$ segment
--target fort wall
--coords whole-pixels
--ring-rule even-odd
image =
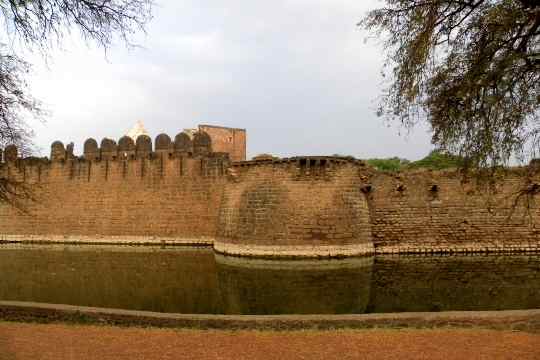
[[[232,128],[210,125],[199,125],[199,131],[207,133],[210,137],[212,141],[213,150],[217,152],[225,152],[230,154],[231,161],[246,161],[246,133],[245,129]]]
[[[483,180],[453,171],[442,172],[420,171],[390,174],[378,172],[358,160],[335,157],[299,157],[287,159],[264,159],[231,163],[228,153],[216,152],[212,137],[200,130],[192,138],[183,132],[172,139],[163,133],[153,141],[144,135],[135,142],[125,137],[117,142],[105,138],[98,147],[96,140],[85,141],[83,157],[74,156],[72,147],[56,142],[52,145],[50,159],[18,158],[15,147],[6,147],[0,167],[0,178],[17,179],[20,183],[17,191],[29,190],[34,199],[25,201],[20,211],[5,203],[0,204],[0,240],[19,241],[209,244],[219,253],[264,257],[330,257],[353,256],[377,253],[509,252],[540,251],[540,214],[537,199],[540,188],[540,174],[532,168],[509,169]]]
[[[277,254],[284,256],[350,256],[373,253],[368,206],[359,186],[356,163],[342,159],[326,157],[301,157],[276,161],[256,161],[242,163],[231,167],[232,179],[225,188],[219,220],[217,238],[214,247],[218,252],[240,255],[273,256]]]
[[[421,171],[392,174],[374,172],[364,175],[370,189],[367,195],[369,205],[373,239],[377,252],[385,253],[436,252],[540,251],[540,210],[538,206],[538,195],[540,176],[527,168],[503,170],[492,177],[467,177],[455,171],[438,172],[434,171]]]
[[[215,153],[197,143],[196,136],[189,148],[181,148],[183,137],[178,137],[176,142],[166,142],[166,136],[160,135],[156,140],[156,150],[152,151],[152,141],[139,137],[136,145],[128,138],[120,139],[118,146],[111,140],[105,138],[100,149],[91,138],[85,144],[85,155],[80,158],[65,150],[63,144],[57,142],[52,145],[51,159],[11,159],[2,165],[0,173],[21,182],[20,188],[26,187],[31,190],[32,199],[24,201],[19,211],[6,203],[0,204],[0,240],[91,242],[166,243],[212,244],[216,228],[218,212],[222,190],[226,180],[224,175],[229,162],[227,154]]]

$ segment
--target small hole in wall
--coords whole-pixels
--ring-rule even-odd
[[[366,194],[371,192],[373,191],[373,187],[370,185],[365,185],[360,188],[360,189],[362,192]]]
[[[527,190],[527,192],[530,194],[536,194],[540,192],[540,184],[536,183],[531,184]]]
[[[399,184],[396,189],[398,192],[402,192],[405,191],[406,188],[404,184]]]
[[[434,193],[439,191],[439,189],[438,185],[435,184],[430,187],[430,192]]]

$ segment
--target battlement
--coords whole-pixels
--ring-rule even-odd
[[[0,172],[6,172],[25,181],[37,183],[63,178],[70,180],[78,180],[87,182],[101,179],[108,181],[160,177],[220,177],[225,175],[230,162],[228,153],[212,151],[212,140],[206,132],[199,131],[192,133],[182,132],[175,136],[174,141],[166,134],[157,135],[153,144],[150,137],[143,135],[139,136],[136,141],[125,135],[117,141],[105,137],[98,146],[97,140],[90,138],[84,142],[82,155],[77,157],[74,153],[74,145],[71,143],[66,146],[60,141],[53,142],[49,158],[19,157],[17,147],[13,145],[7,146],[5,150],[0,152]]]
[[[179,244],[212,244],[217,252],[236,255],[270,257],[307,256],[356,256],[375,252],[486,251],[540,251],[538,225],[539,215],[537,198],[540,180],[536,162],[531,165],[534,171],[504,171],[494,184],[477,186],[457,172],[451,173],[416,171],[392,174],[377,171],[362,161],[351,157],[329,156],[299,156],[280,159],[264,153],[245,162],[245,130],[200,125],[198,129],[188,129],[172,138],[163,133],[153,140],[146,135],[125,136],[119,139],[85,140],[81,155],[74,155],[74,145],[54,141],[49,158],[21,157],[16,146],[10,145],[0,152],[0,179],[15,179],[15,192],[21,182],[33,195],[20,201],[26,212],[19,212],[8,203],[0,203],[0,241],[65,241],[159,243],[169,241]]]
[[[232,162],[231,166],[236,167],[246,167],[273,164],[292,164],[301,167],[311,168],[312,167],[323,167],[335,165],[353,164],[360,166],[366,166],[366,163],[362,160],[350,157],[330,156],[295,156],[297,157],[283,158],[261,158],[245,161]]]
[[[71,142],[66,146],[60,141],[56,141],[51,145],[50,162],[57,162],[67,161],[75,159],[91,161],[145,159],[160,158],[166,155],[171,158],[178,157],[191,157],[195,158],[206,157],[226,157],[234,161],[245,160],[246,152],[246,134],[245,129],[240,129],[209,125],[199,125],[198,129],[190,129],[179,133],[173,139],[167,134],[159,134],[155,139],[153,144],[150,137],[146,135],[140,135],[135,140],[128,136],[124,136],[116,141],[109,138],[103,138],[99,144],[95,139],[90,138],[85,141],[83,147],[83,154],[79,157],[74,155],[74,146]],[[3,152],[0,147],[0,163],[13,163],[21,160],[16,145],[8,145]]]
[[[255,172],[270,171],[278,171],[278,169],[295,179],[300,180],[309,178],[326,180],[330,178],[343,168],[348,167],[353,171],[367,167],[366,162],[350,157],[328,156],[299,156],[287,158],[276,158],[269,155],[265,155],[256,157],[250,161],[232,162],[230,169],[230,173],[234,176],[243,176]]]
[[[83,147],[83,156],[78,158],[90,161],[114,160],[149,159],[158,157],[163,154],[172,157],[184,156],[191,157],[215,157],[217,156],[226,157],[227,153],[212,153],[212,140],[206,132],[200,131],[192,135],[185,132],[180,132],[173,140],[166,134],[159,134],[155,139],[154,144],[149,136],[143,135],[139,136],[136,141],[127,136],[122,137],[117,141],[107,138],[102,139],[99,147],[96,139],[90,138],[85,141]],[[77,158],[74,154],[74,146],[72,142],[66,146],[60,141],[56,141],[51,144],[50,162],[60,162],[70,160]],[[16,145],[8,145],[4,151],[0,150],[0,162],[13,162],[17,161],[19,157]]]

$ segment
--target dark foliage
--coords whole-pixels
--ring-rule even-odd
[[[409,162],[408,160],[397,157],[393,157],[391,158],[374,158],[366,160],[369,165],[375,168],[380,171],[395,172],[403,169]]]
[[[129,38],[137,31],[144,31],[144,27],[151,17],[152,0],[0,0],[0,18],[4,26],[6,42],[22,44],[25,49],[37,49],[45,55],[51,48],[60,43],[65,35],[74,30],[78,31],[85,40],[96,42],[106,50],[116,36],[128,45],[132,45]],[[42,118],[44,112],[38,101],[31,96],[25,80],[31,66],[13,51],[14,47],[8,47],[4,44],[0,44],[0,149],[9,144],[16,144],[21,155],[28,155],[31,148],[31,138],[32,132],[25,120],[31,117]],[[10,199],[31,197],[27,190],[19,183],[0,174],[0,203]]]
[[[433,133],[432,141],[437,147],[469,159],[468,165],[484,167],[505,164],[512,155],[524,155],[528,150],[537,153],[540,149],[539,133],[540,75],[540,1],[534,0],[385,0],[385,7],[370,11],[359,25],[385,37],[385,47],[389,53],[384,70],[389,75],[389,85],[383,95],[379,114],[400,121],[406,126],[411,126],[421,119],[427,118]]]
[[[396,157],[381,159],[376,158],[367,160],[367,163],[380,171],[392,172],[416,169],[422,169],[439,170],[456,168],[460,168],[464,166],[464,160],[462,157],[449,154],[438,150],[433,150],[425,157],[416,161],[411,161],[402,158]]]
[[[24,61],[13,55],[9,55],[0,53],[0,149],[5,147],[10,144],[16,144],[22,154],[27,154],[29,147],[31,132],[24,120],[23,116],[26,114],[32,114],[36,116],[43,115],[39,102],[29,95],[24,78],[28,70],[29,65]]]

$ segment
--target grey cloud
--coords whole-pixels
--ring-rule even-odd
[[[416,159],[430,150],[429,135],[426,127],[418,127],[408,138],[398,135],[399,127],[389,127],[374,115],[375,101],[380,92],[380,71],[383,55],[376,45],[362,41],[365,36],[354,26],[365,10],[377,5],[376,1],[334,1],[281,0],[269,2],[240,0],[230,1],[161,1],[157,5],[155,18],[149,27],[147,35],[138,37],[144,48],[128,52],[121,45],[110,50],[107,63],[101,50],[77,46],[55,55],[50,70],[40,68],[34,83],[38,95],[48,102],[54,113],[47,127],[37,125],[38,143],[47,151],[51,140],[75,141],[79,149],[86,137],[120,136],[139,119],[143,119],[147,128],[154,136],[161,132],[173,134],[182,129],[201,123],[207,123],[246,128],[248,132],[248,155],[267,152],[283,156],[302,154],[349,154],[361,157],[400,156]]]

